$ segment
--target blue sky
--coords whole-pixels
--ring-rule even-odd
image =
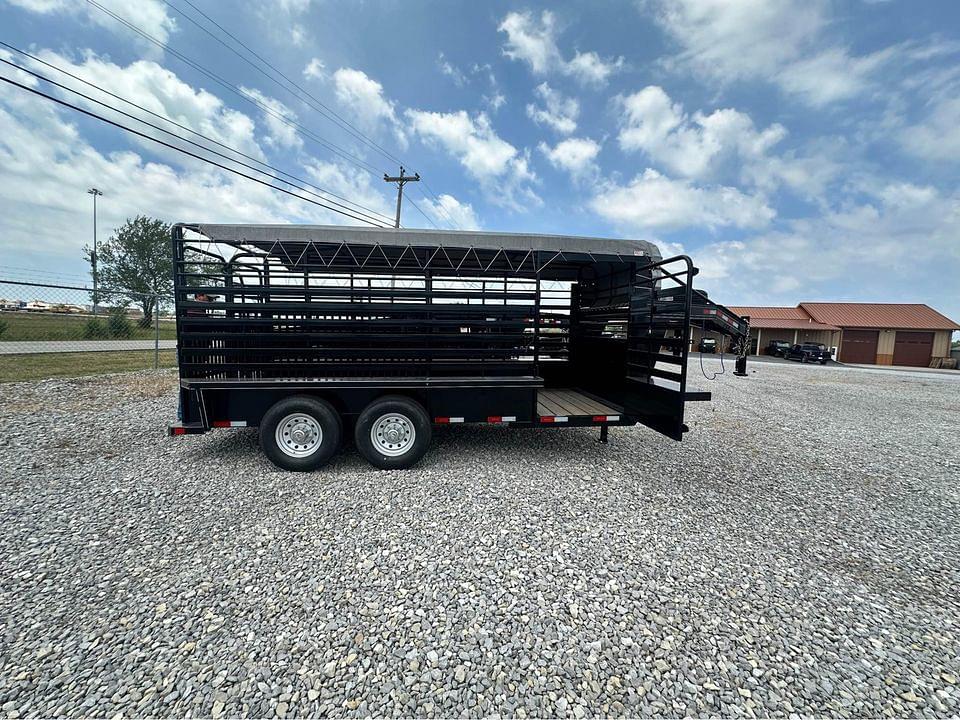
[[[408,185],[412,199],[437,226],[652,239],[668,252],[687,251],[702,269],[699,285],[726,304],[793,304],[802,300],[925,302],[960,320],[960,4],[954,2],[705,0],[580,3],[333,2],[320,0],[194,2],[198,7],[385,150],[425,176],[432,194]],[[197,28],[184,14],[207,24],[184,0],[97,1],[129,21],[360,162],[338,156],[124,27],[85,0],[0,0],[0,39],[256,157],[374,210],[392,216],[394,193],[375,173],[398,171],[391,160],[338,127]],[[99,186],[102,236],[137,212],[175,221],[270,222],[348,222],[339,216],[129,136],[5,84],[0,92],[0,260],[10,276],[77,278],[87,272],[79,249],[91,236],[89,186]],[[406,205],[404,226],[430,226],[412,205]],[[38,70],[37,63],[1,49],[2,56]]]

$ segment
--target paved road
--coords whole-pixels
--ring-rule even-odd
[[[146,350],[154,350],[154,340],[87,340],[83,341],[16,341],[0,342],[0,355],[16,354],[62,353],[81,352]],[[160,349],[174,349],[176,345],[176,340],[159,340]]]

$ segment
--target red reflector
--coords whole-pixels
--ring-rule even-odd
[[[554,422],[554,417],[552,416],[541,416],[540,419],[541,422],[548,423]]]
[[[212,427],[219,428],[227,428],[231,427],[231,421],[213,421]]]
[[[486,419],[488,423],[498,423],[502,422],[502,416],[490,416]]]
[[[445,424],[449,423],[450,419],[449,417],[436,417],[433,421],[437,424]]]
[[[176,435],[182,435],[186,434],[186,432],[185,428],[181,427],[174,427],[173,430],[173,434]]]
[[[596,415],[598,416],[593,416],[593,421],[596,422],[604,422],[608,419],[606,415]]]

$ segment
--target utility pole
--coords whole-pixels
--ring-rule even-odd
[[[93,251],[91,259],[92,263],[93,287],[93,314],[96,316],[98,312],[99,294],[98,296],[98,266],[97,243],[97,217],[96,213],[97,201],[97,197],[104,194],[96,188],[90,188],[87,192],[93,196]]]
[[[412,176],[404,175],[404,169],[401,165],[400,170],[400,175],[396,177],[391,177],[385,174],[383,179],[387,182],[393,182],[397,183],[398,190],[396,216],[395,223],[395,228],[399,228],[400,224],[402,197],[404,185],[408,182],[416,182],[420,180],[419,172]]]

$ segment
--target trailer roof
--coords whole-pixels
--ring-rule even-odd
[[[364,245],[463,248],[518,250],[535,250],[603,255],[647,256],[659,260],[660,254],[656,245],[645,241],[558,235],[413,229],[388,229],[365,227],[280,224],[272,225],[185,223],[183,227],[198,231],[211,240],[264,247],[280,242],[346,243]]]

